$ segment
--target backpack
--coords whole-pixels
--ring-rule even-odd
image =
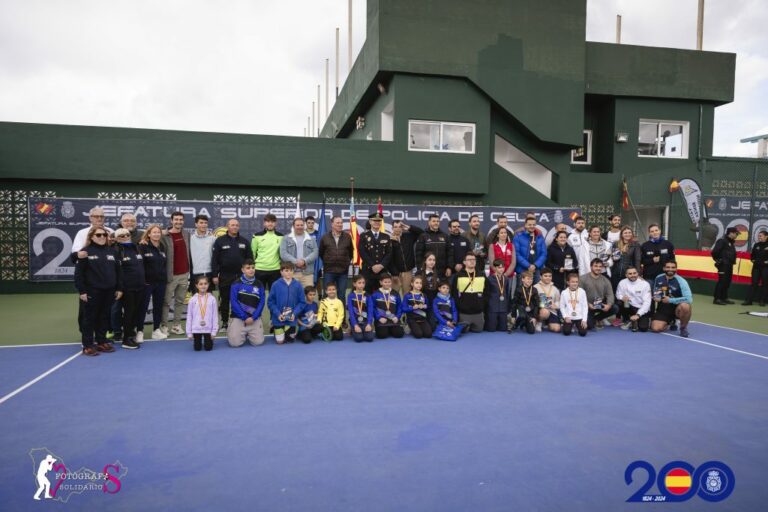
[[[433,334],[433,337],[440,340],[447,341],[456,342],[462,332],[463,326],[458,325],[452,328],[447,325],[442,325],[437,328]]]

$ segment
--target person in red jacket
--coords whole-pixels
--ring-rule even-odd
[[[504,263],[504,275],[510,279],[514,273],[515,267],[514,263],[516,262],[514,246],[509,239],[508,230],[502,229],[498,231],[498,232],[496,241],[489,248],[493,255],[493,260],[502,260]]]

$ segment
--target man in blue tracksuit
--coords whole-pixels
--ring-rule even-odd
[[[687,327],[692,315],[692,294],[688,283],[680,276],[676,274],[677,264],[673,261],[669,261],[664,264],[664,273],[657,276],[653,284],[653,300],[657,306],[652,318],[651,331],[656,332],[662,332],[676,319],[680,319],[680,335],[685,338],[689,335]]]
[[[545,239],[542,235],[537,233],[535,218],[530,217],[525,220],[525,230],[514,236],[513,242],[516,258],[516,266],[515,270],[518,275],[526,271],[530,271],[534,277],[534,284],[538,282],[540,278],[540,269],[544,266],[547,256],[547,251]]]

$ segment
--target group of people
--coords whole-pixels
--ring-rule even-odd
[[[676,271],[674,248],[655,223],[648,228],[648,240],[641,244],[619,215],[612,215],[607,232],[577,216],[572,227],[558,224],[553,242],[548,246],[532,212],[516,233],[502,215],[489,233],[480,232],[480,217],[472,216],[465,231],[458,220],[450,220],[448,233],[441,231],[439,217],[431,215],[424,230],[394,220],[391,235],[382,229],[383,217],[373,213],[359,239],[360,273],[350,272],[355,246],[340,217],[332,217],[328,233],[317,233],[314,218],[294,218],[290,234],[277,232],[275,215],[263,216],[263,230],[246,240],[236,219],[228,220],[225,234],[217,237],[210,231],[206,215],[195,216],[193,231],[184,229],[184,213],[173,212],[170,226],[151,225],[139,232],[135,216],[124,214],[116,231],[104,226],[104,212],[97,207],[90,211],[90,226],[78,233],[73,244],[75,283],[80,295],[79,323],[85,355],[114,351],[107,332],[126,349],[139,348],[144,339],[144,320],[151,302],[153,322],[152,339],[164,339],[173,334],[189,336],[195,350],[211,350],[216,333],[225,332],[230,346],[262,345],[267,330],[273,331],[277,344],[318,339],[341,340],[346,333],[358,342],[390,337],[401,338],[408,331],[416,338],[435,337],[454,340],[464,332],[501,331],[585,333],[608,325],[634,331],[677,329],[687,337],[693,297],[687,282]],[[322,278],[315,282],[315,262],[319,257],[323,263]],[[716,245],[721,262],[717,268],[726,268],[728,254]],[[765,275],[757,273],[762,285],[765,300]],[[756,248],[761,262],[768,251]]]

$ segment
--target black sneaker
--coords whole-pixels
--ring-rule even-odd
[[[669,327],[669,330],[672,332],[676,332],[678,329],[677,323],[676,322],[672,322]]]
[[[729,299],[725,299],[724,302],[729,305],[731,305],[735,304],[735,302]]]
[[[639,328],[638,327],[638,322],[636,321],[632,321],[631,324],[631,331],[634,332],[638,332]]]
[[[123,340],[122,347],[124,349],[140,349],[140,344],[136,343],[134,339],[128,339],[124,341]]]
[[[122,333],[114,333],[112,339],[113,342],[118,342],[122,341],[123,338]]]
[[[744,306],[751,306],[753,304],[752,301],[746,301],[741,304]]]

